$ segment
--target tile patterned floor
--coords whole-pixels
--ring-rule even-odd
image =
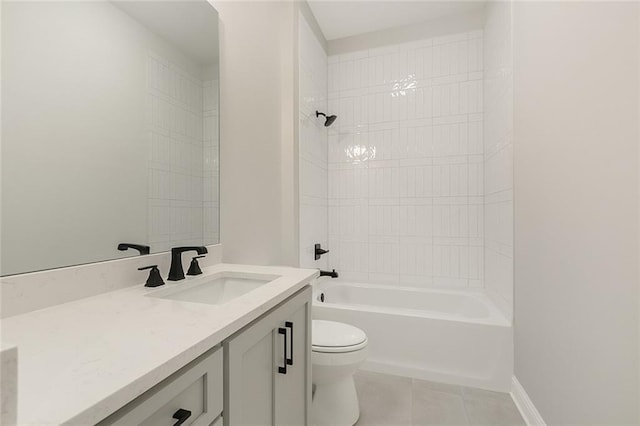
[[[360,371],[355,376],[355,382],[360,402],[361,414],[357,426],[411,426],[434,425],[477,425],[524,426],[525,423],[514,404],[509,394],[442,384],[414,379]]]

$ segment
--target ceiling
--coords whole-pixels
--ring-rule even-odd
[[[467,1],[381,1],[371,0],[367,1],[339,0],[309,0],[308,2],[317,21],[326,39],[330,40],[424,22],[448,16],[481,10],[485,4],[485,0]]]
[[[177,48],[186,53],[201,64],[210,64],[218,62],[218,20],[217,11],[205,0],[195,1],[112,1],[112,3],[153,32],[170,42]]]

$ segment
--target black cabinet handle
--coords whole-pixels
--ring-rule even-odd
[[[287,374],[287,337],[286,328],[278,328],[278,333],[282,335],[283,335],[284,345],[284,350],[283,354],[284,360],[284,366],[279,366],[277,371],[281,374]]]
[[[293,366],[293,354],[294,350],[293,335],[293,323],[288,321],[286,322],[285,323],[285,327],[290,328],[290,354],[291,354],[290,358],[286,358],[286,364],[292,366]]]
[[[188,410],[180,408],[173,414],[172,418],[178,420],[173,426],[179,426],[182,424],[191,416],[192,412]]]

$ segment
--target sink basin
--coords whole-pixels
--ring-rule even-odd
[[[252,291],[278,278],[280,276],[243,273],[224,272],[208,276],[200,277],[185,281],[181,281],[171,286],[174,288],[166,288],[149,294],[146,296],[172,300],[219,305],[223,304]]]

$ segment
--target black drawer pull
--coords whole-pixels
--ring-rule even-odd
[[[287,337],[286,328],[278,328],[278,333],[282,335],[283,335],[284,345],[284,350],[283,354],[284,362],[284,366],[279,366],[277,371],[281,374],[287,374]]]
[[[191,415],[192,413],[191,411],[180,408],[173,414],[172,418],[178,420],[173,426],[179,426],[185,422]]]
[[[290,358],[286,358],[286,364],[292,366],[293,366],[293,354],[294,350],[293,335],[293,323],[288,321],[286,322],[285,323],[285,327],[290,328],[290,354],[291,354]]]

